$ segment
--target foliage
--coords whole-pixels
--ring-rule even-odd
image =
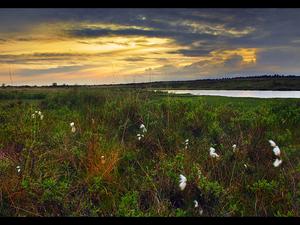
[[[0,215],[5,216],[299,216],[300,155],[299,151],[300,143],[300,99],[267,99],[212,97],[208,96],[194,97],[173,95],[141,89],[123,88],[53,88],[20,89],[16,90],[2,89],[0,96],[0,187],[1,194]],[[276,168],[272,165],[275,158],[268,142],[269,138],[274,140],[281,150],[282,164]],[[179,189],[179,177],[181,173],[187,178],[187,184],[184,190]],[[148,130],[140,141],[137,137],[142,122]],[[214,147],[221,158],[216,159],[209,156],[209,147]],[[32,118],[32,113],[39,109],[44,115],[43,120]],[[76,133],[71,132],[70,122],[75,123]],[[232,151],[233,143],[237,145],[236,153]],[[195,208],[194,199],[200,204]],[[189,144],[185,145],[185,139],[189,139]],[[19,173],[16,166],[20,166]]]

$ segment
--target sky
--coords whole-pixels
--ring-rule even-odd
[[[0,82],[9,85],[49,85],[55,82],[59,84],[108,84],[142,82],[174,80],[187,80],[273,74],[300,75],[300,9],[232,9],[208,8],[202,9],[190,8],[186,9],[174,8],[150,8],[146,9],[140,8],[104,9],[98,8],[75,8],[71,9],[59,8],[29,8],[23,9],[0,9]]]

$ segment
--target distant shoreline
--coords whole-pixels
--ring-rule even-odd
[[[181,81],[162,81],[138,83],[115,84],[87,85],[72,85],[62,84],[62,85],[54,83],[52,85],[36,86],[25,85],[15,86],[5,85],[0,88],[1,90],[14,88],[18,89],[29,88],[69,88],[80,87],[103,88],[137,88],[146,89],[150,88],[161,89],[174,89],[197,90],[274,90],[287,91],[300,90],[300,76],[290,75],[285,76],[281,75],[265,75],[261,76],[239,77],[230,78],[212,79],[191,80]]]

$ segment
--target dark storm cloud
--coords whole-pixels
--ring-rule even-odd
[[[95,29],[85,28],[69,30],[66,32],[76,37],[94,37],[110,35],[142,35],[152,37],[167,37],[172,38],[179,43],[190,46],[193,42],[201,40],[215,45],[215,47],[227,45],[234,47],[253,47],[276,46],[285,45],[289,43],[299,46],[299,43],[291,43],[296,38],[300,36],[300,29],[298,29],[298,21],[300,21],[300,15],[299,10],[295,9],[146,9],[131,9],[127,10],[117,9],[105,10],[92,10],[89,15],[84,17],[87,21],[98,22],[109,22],[122,25],[146,27],[153,30],[127,29],[114,30],[104,29]],[[202,30],[194,31],[189,25],[195,23],[200,26],[206,26]],[[241,32],[246,28],[253,29],[253,32],[238,35],[234,35],[234,32]],[[222,27],[223,31],[219,31],[217,35],[212,35],[218,25]],[[65,17],[70,17],[72,13],[69,12]],[[145,19],[142,21],[140,14]]]
[[[50,62],[53,61],[66,61],[71,59],[69,58],[76,59],[84,59],[88,57],[96,55],[97,54],[88,54],[68,53],[50,53],[47,52],[43,53],[22,54],[15,55],[17,54],[0,54],[0,63],[3,64],[38,64],[44,61]]]
[[[205,40],[209,42],[215,42],[217,46],[226,44],[236,46],[267,46],[282,45],[290,43],[295,38],[300,36],[300,30],[298,26],[300,19],[300,14],[298,9],[0,9],[0,31],[16,31],[40,23],[44,23],[64,21],[74,22],[109,23],[132,26],[141,26],[149,28],[154,30],[125,29],[116,31],[105,29],[87,29],[89,28],[76,29],[68,31],[75,36],[88,37],[94,37],[108,35],[142,35],[154,37],[169,37],[174,39],[179,43],[189,45],[193,42],[199,40]],[[222,35],[222,31],[217,37],[207,34],[203,31],[196,34],[191,32],[191,29],[187,25],[193,23],[208,25],[207,30],[212,29],[217,26],[223,26],[224,31],[234,30],[242,30],[249,26],[256,30],[253,32],[239,37]]]
[[[89,68],[89,66],[85,66],[87,65],[83,66],[63,66],[54,68],[40,69],[24,69],[19,71],[18,74],[20,74],[22,76],[30,76],[46,74],[59,73],[63,73],[77,71],[85,68]]]
[[[239,55],[235,55],[229,58],[230,59],[225,60],[224,65],[227,67],[234,67],[238,66],[242,63],[243,59],[243,57]]]
[[[259,52],[257,55],[257,64],[262,65],[260,66],[267,65],[278,65],[286,67],[297,67],[299,66],[300,58],[299,49],[295,49],[290,47],[285,47],[287,48],[277,48]]]
[[[206,50],[208,49],[179,49],[181,50],[173,51],[172,51],[168,53],[178,54],[182,54],[186,56],[197,57],[201,56],[205,56],[209,54],[212,50],[213,49]]]
[[[132,29],[120,29],[116,30],[108,29],[99,29],[84,28],[80,29],[70,29],[66,31],[70,36],[78,38],[93,38],[97,37],[116,36],[142,36],[153,37],[168,38],[172,38],[176,40],[181,40],[188,39],[189,41],[203,39],[208,39],[213,40],[217,38],[216,36],[208,34],[199,34],[187,33],[170,31],[158,30],[154,30]]]

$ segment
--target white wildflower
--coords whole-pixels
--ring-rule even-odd
[[[233,148],[233,152],[235,152],[237,145],[235,144],[231,147]]]
[[[247,164],[244,164],[244,167],[247,168],[248,167]]]
[[[41,111],[36,111],[30,116],[34,119],[35,119],[38,115],[42,121],[44,117]]]
[[[76,132],[76,129],[74,125],[72,128],[71,126],[71,132],[74,133]]]
[[[74,122],[71,122],[70,124],[71,128],[71,132],[74,133],[76,132],[76,130]]]
[[[197,200],[194,200],[194,206],[196,209],[199,205]]]
[[[101,157],[101,163],[104,164],[105,164],[105,156],[103,154]]]
[[[184,190],[185,189],[187,180],[186,177],[181,174],[180,175],[179,186],[181,190]]]
[[[219,155],[216,153],[210,153],[210,156],[213,158],[219,158]]]
[[[187,149],[189,144],[189,139],[186,139],[184,143],[185,145],[185,149]]]
[[[142,140],[140,139],[144,137],[144,135],[142,134],[138,134],[140,133],[137,134],[138,140]]]
[[[213,158],[219,158],[219,155],[216,153],[215,152],[216,150],[212,147],[210,147],[210,156]]]
[[[279,160],[277,157],[273,164],[275,166],[273,167],[278,167],[282,162],[282,160]]]
[[[21,169],[21,167],[19,166],[16,167],[18,173],[20,173]]]
[[[147,130],[144,124],[141,124],[140,126],[140,130],[141,128],[143,133],[147,132]]]
[[[276,156],[280,156],[280,150],[278,146],[275,146],[273,149],[273,151]]]
[[[276,144],[273,140],[269,140],[269,142],[271,146],[272,147],[276,147]]]

